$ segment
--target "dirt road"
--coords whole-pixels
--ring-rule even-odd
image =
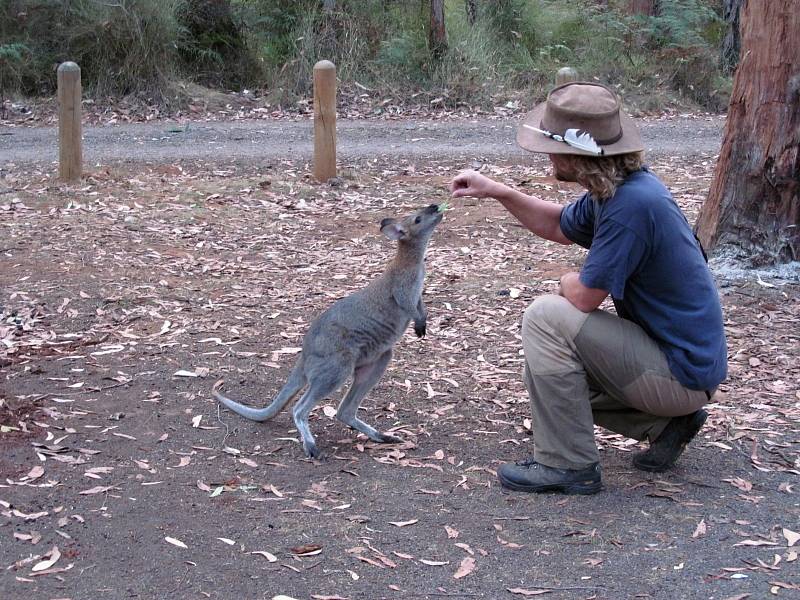
[[[309,160],[313,149],[311,121],[281,121],[191,122],[182,124],[165,122],[84,128],[84,157],[86,165],[126,162],[166,162],[182,159],[205,159],[243,161],[278,159]],[[382,156],[395,156],[407,158],[437,157],[500,159],[531,157],[516,146],[515,135],[518,119],[485,119],[473,121],[406,121],[340,120],[337,125],[339,157],[343,160],[352,161]],[[719,151],[724,117],[677,117],[639,120],[648,156],[682,155],[688,157],[711,156]],[[57,160],[57,131],[53,128],[6,128],[0,128],[0,164],[47,163]]]

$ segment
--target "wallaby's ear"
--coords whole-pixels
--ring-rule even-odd
[[[404,238],[406,235],[406,231],[400,222],[392,218],[386,218],[382,220],[380,225],[382,234],[389,239],[395,241]]]

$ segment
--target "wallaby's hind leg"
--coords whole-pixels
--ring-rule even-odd
[[[327,363],[324,367],[307,371],[307,375],[309,379],[309,387],[294,406],[292,411],[293,419],[300,435],[305,455],[311,458],[317,458],[320,454],[308,424],[308,417],[314,406],[322,399],[336,391],[346,380],[352,370],[352,366],[348,364]]]
[[[303,361],[302,356],[293,369],[286,383],[271,403],[266,408],[254,408],[231,399],[219,392],[218,387],[221,381],[212,388],[212,394],[214,398],[229,409],[242,416],[255,421],[262,422],[272,418],[285,407],[306,384],[306,378],[303,367]]]
[[[368,436],[371,440],[381,443],[400,443],[402,439],[392,435],[380,432],[361,420],[355,415],[363,399],[381,378],[392,356],[392,351],[388,350],[372,363],[355,368],[353,385],[339,405],[337,412],[337,418],[344,423]]]
[[[273,401],[269,406],[270,413],[274,415],[278,413],[295,398],[295,396],[306,386],[307,381],[303,359],[302,355],[295,365],[288,378],[285,384]]]

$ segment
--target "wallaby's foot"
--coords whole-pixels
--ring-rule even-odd
[[[303,450],[305,454],[308,458],[317,459],[321,457],[321,452],[314,441],[303,440]]]
[[[378,431],[360,419],[352,417],[348,418],[341,415],[340,420],[352,428],[366,435],[371,440],[378,443],[388,444],[403,443],[402,439],[396,436]]]
[[[309,458],[315,459],[319,457],[321,453],[316,444],[315,439],[309,428],[308,421],[308,409],[317,400],[311,396],[312,402],[308,402],[308,395],[311,391],[310,389],[293,408],[293,419],[301,441],[305,455]]]

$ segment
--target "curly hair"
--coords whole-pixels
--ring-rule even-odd
[[[625,154],[605,157],[595,157],[572,155],[573,167],[576,181],[588,190],[593,197],[599,200],[604,200],[613,196],[618,186],[632,173],[641,169],[644,161],[644,152],[633,152]]]

